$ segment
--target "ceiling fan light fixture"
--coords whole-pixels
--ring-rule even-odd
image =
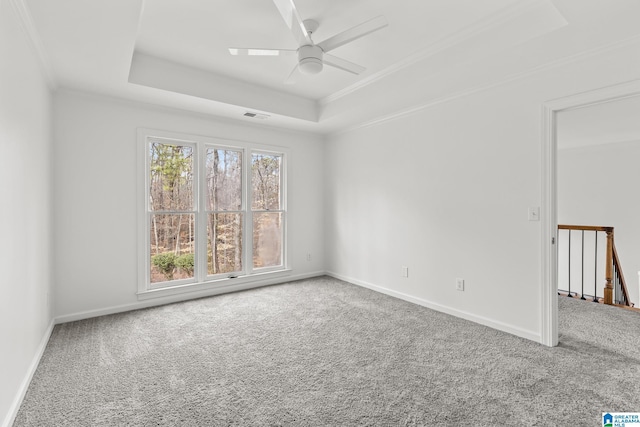
[[[317,74],[321,72],[323,68],[323,63],[321,59],[315,58],[305,58],[299,61],[299,68],[301,72],[305,74],[312,75]]]
[[[323,52],[320,47],[313,45],[307,45],[299,47],[298,56],[299,68],[302,73],[310,75],[317,74],[321,72],[323,68]]]

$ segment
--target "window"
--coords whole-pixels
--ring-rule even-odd
[[[276,154],[254,153],[251,160],[252,174],[252,205],[253,227],[253,269],[282,267],[282,254],[283,231],[282,224],[284,211],[282,207],[281,187],[281,174],[282,156]]]
[[[170,289],[223,285],[230,279],[245,280],[257,274],[269,274],[286,271],[286,217],[285,152],[268,147],[238,142],[171,134],[159,131],[139,130],[141,169],[139,181],[141,186],[139,206],[140,214],[139,295],[151,291]]]
[[[153,283],[194,278],[194,249],[196,216],[193,179],[195,146],[150,140],[148,146],[149,167],[148,172],[148,227],[150,238],[149,252],[150,266],[149,281]]]
[[[239,273],[243,271],[242,248],[243,226],[245,213],[243,207],[243,184],[242,180],[243,158],[242,151],[215,147],[207,147],[206,154],[206,178],[207,204],[206,209],[207,231],[207,266],[209,275],[214,275],[228,273]]]

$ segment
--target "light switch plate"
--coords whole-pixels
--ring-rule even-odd
[[[528,212],[528,220],[531,221],[539,221],[540,219],[540,208],[538,207],[529,207]]]

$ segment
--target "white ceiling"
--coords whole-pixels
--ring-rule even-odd
[[[313,36],[315,43],[378,15],[386,16],[389,26],[331,52],[338,56],[367,68],[359,77],[327,66],[319,75],[302,77],[292,86],[283,83],[295,64],[295,57],[241,57],[229,55],[227,47],[296,48],[296,43],[271,0],[15,0],[23,2],[33,24],[29,30],[41,41],[43,55],[57,86],[242,120],[244,111],[264,112],[271,117],[258,123],[320,133],[335,132],[474,87],[487,85],[554,61],[639,35],[640,2],[636,0],[343,0],[294,0],[303,19],[316,19],[321,25]]]

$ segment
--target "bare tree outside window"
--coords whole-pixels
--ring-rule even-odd
[[[228,149],[214,148],[208,148],[206,158],[207,201],[208,221],[208,274],[215,274],[237,272],[242,271],[242,238],[243,234],[242,189],[242,152]]]

